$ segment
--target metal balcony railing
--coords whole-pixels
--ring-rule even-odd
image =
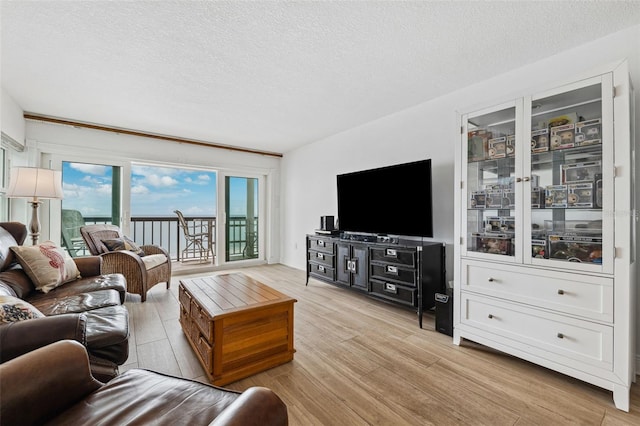
[[[187,253],[187,259],[180,259],[182,250],[186,245],[186,240],[179,224],[177,216],[158,217],[160,216],[148,217],[139,216],[131,218],[132,225],[129,237],[140,245],[154,244],[165,248],[169,253],[172,259],[178,261],[192,259],[191,253]],[[257,219],[250,224],[251,230],[247,230],[247,219],[243,217],[231,217],[229,222],[227,250],[229,260],[258,258]],[[209,232],[212,250],[216,253],[215,229],[217,222],[215,216],[185,216],[186,223],[193,232]],[[85,216],[84,220],[85,224],[112,224],[111,218],[102,216]],[[76,250],[76,257],[90,254],[85,250]]]

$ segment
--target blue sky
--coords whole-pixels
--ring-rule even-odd
[[[212,216],[217,214],[216,197],[216,173],[208,171],[139,165],[132,165],[131,188],[131,216],[175,216],[174,210],[179,209],[187,216]],[[64,198],[62,202],[63,208],[79,210],[84,216],[110,216],[113,178],[112,167],[92,164],[63,162],[63,182]]]

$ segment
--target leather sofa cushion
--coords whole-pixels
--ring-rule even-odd
[[[79,313],[110,306],[116,306],[120,305],[120,298],[118,292],[111,289],[101,290],[53,298],[33,298],[29,301],[46,316],[50,316],[71,313]]]
[[[111,360],[119,364],[123,364],[128,358],[129,321],[128,312],[124,305],[117,305],[94,310],[84,313],[86,320],[86,345],[90,353],[105,359]]]
[[[46,294],[35,292],[31,293],[26,299],[31,303],[38,303],[43,300],[48,299],[59,299],[75,295],[79,293],[88,293],[100,290],[106,290],[110,289],[115,290],[119,293],[120,302],[123,304],[126,296],[126,281],[123,275],[119,274],[107,274],[105,275],[83,278],[70,282],[58,287]],[[2,279],[2,274],[0,274],[0,279]]]
[[[235,400],[241,395],[237,392],[219,389],[209,385],[185,379],[168,376],[160,373],[139,369],[126,371],[56,418],[55,424],[121,424],[186,425],[207,425]]]

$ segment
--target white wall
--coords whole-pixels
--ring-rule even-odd
[[[0,108],[0,127],[3,133],[4,133],[16,141],[24,145],[25,141],[25,121],[23,118],[23,111],[15,101],[4,88],[1,89]]]
[[[460,139],[456,112],[468,112],[554,87],[599,72],[606,65],[628,58],[632,81],[635,82],[636,123],[640,123],[640,25],[506,73],[431,101],[349,130],[285,154],[281,170],[282,194],[282,234],[281,263],[304,270],[306,266],[305,235],[318,228],[320,215],[337,215],[335,174],[426,158],[432,158],[435,240],[447,243],[447,277],[452,278],[454,224],[453,219],[454,163],[454,146]],[[640,146],[640,125],[636,125],[636,146]],[[640,184],[635,197],[640,201]]]

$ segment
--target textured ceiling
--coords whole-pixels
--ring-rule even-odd
[[[504,2],[482,1],[304,1],[249,2],[245,1],[1,1],[1,80],[4,88],[26,112],[273,152],[284,152],[425,101],[586,42],[640,23],[640,1],[522,1]]]

